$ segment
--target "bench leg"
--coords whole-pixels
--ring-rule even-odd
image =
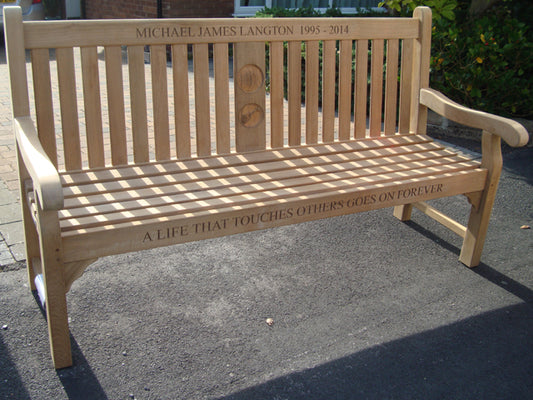
[[[51,353],[55,369],[68,367],[72,365],[71,347],[68,320],[66,297],[66,289],[63,275],[61,238],[59,232],[59,223],[56,211],[46,211],[38,210],[38,219],[42,268],[45,291],[45,304]]]
[[[482,152],[483,151],[482,167],[489,169],[487,179],[478,207],[472,206],[470,215],[459,259],[464,264],[469,267],[474,267],[479,265],[490,218],[502,169],[501,142],[500,137],[483,132]]]
[[[408,221],[412,218],[411,217],[413,206],[412,204],[406,204],[404,205],[395,206],[394,208],[393,215],[401,221]]]

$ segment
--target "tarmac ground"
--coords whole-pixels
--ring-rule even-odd
[[[533,148],[505,152],[503,173],[480,267],[470,270],[457,261],[461,239],[418,212],[408,224],[397,221],[388,209],[100,259],[72,286],[68,299],[74,367],[56,371],[51,362],[45,318],[27,284],[25,262],[15,257],[17,243],[7,237],[18,221],[17,196],[7,173],[0,176],[1,245],[13,258],[0,262],[0,399],[485,399],[529,399],[533,390],[533,230],[520,228],[533,224]],[[469,203],[461,196],[434,202],[436,206],[461,221],[466,218]],[[6,114],[0,109],[0,129]],[[0,103],[6,101],[0,87]],[[9,142],[4,152],[9,158]],[[5,67],[0,61],[0,75]]]

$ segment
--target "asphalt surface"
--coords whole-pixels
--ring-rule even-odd
[[[533,148],[505,153],[505,166],[480,267],[470,270],[457,261],[461,239],[418,212],[410,223],[397,222],[389,209],[101,259],[74,284],[68,298],[75,367],[55,371],[51,363],[45,319],[28,288],[23,263],[14,264],[0,272],[0,399],[407,399],[528,399],[533,392],[533,230],[520,227],[533,224]],[[454,217],[465,219],[467,200],[459,197],[436,203]],[[274,319],[271,327],[265,319]]]

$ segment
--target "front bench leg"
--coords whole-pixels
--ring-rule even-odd
[[[62,264],[62,249],[58,214],[56,210],[48,211],[43,210],[38,206],[37,218],[38,226],[40,251],[45,293],[45,304],[51,353],[55,369],[68,367],[72,365],[71,347],[68,323],[66,296],[66,288],[64,280]]]
[[[495,198],[503,164],[501,150],[501,140],[499,136],[493,135],[487,132],[483,132],[482,141],[482,160],[481,167],[487,169],[488,173],[486,183],[478,207],[472,206],[470,215],[459,259],[461,262],[469,267],[474,267],[479,265],[491,213]]]

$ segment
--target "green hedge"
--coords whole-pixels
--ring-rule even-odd
[[[434,17],[432,47],[430,86],[442,92],[459,103],[478,109],[510,117],[533,118],[533,30],[529,22],[533,20],[533,8],[528,0],[501,0],[494,6],[481,15],[472,16],[467,12],[471,1],[463,0],[389,0],[384,3],[392,10],[388,15],[397,15],[410,16],[415,6],[424,4],[432,6]],[[257,17],[275,17],[338,16],[342,15],[338,9],[332,8],[322,15],[311,8],[304,8],[294,10],[267,8],[258,12]],[[376,13],[363,13],[357,16],[375,16]]]

